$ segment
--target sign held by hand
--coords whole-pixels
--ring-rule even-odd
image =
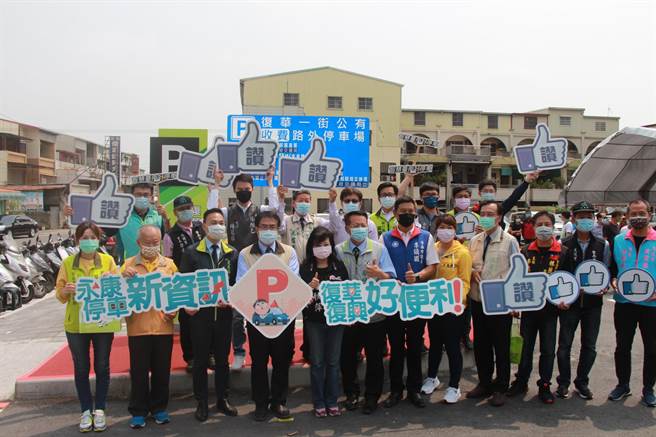
[[[306,188],[311,189],[320,189],[327,190],[335,186],[343,167],[343,162],[339,159],[326,157],[326,147],[323,139],[319,138],[315,138],[312,142],[312,146],[308,153],[301,159],[291,158],[281,158],[279,163],[280,173],[279,181],[282,186],[294,189]]]
[[[532,144],[527,145],[515,146],[513,150],[518,170],[521,174],[526,174],[541,170],[548,170],[559,169],[565,166],[566,162],[568,147],[568,141],[564,138],[552,138],[548,126],[545,124],[541,123],[536,126],[536,135]]]
[[[649,272],[637,268],[624,271],[617,279],[618,293],[624,297],[624,298],[633,303],[642,302],[652,299],[656,288],[656,282]]]
[[[107,173],[103,178],[103,182],[95,193],[91,195],[77,194],[70,194],[68,202],[74,212],[70,219],[70,225],[78,225],[89,220],[94,222],[99,226],[107,228],[122,228],[127,222],[134,203],[134,197],[129,194],[120,193],[117,191],[119,186],[116,177],[113,173]]]
[[[479,220],[477,216],[473,213],[469,212],[463,212],[455,215],[456,225],[456,238],[469,240],[476,235],[476,228],[479,224]]]

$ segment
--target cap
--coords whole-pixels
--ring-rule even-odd
[[[572,213],[574,214],[580,212],[595,212],[595,209],[592,204],[586,201],[582,201],[577,203],[572,207]]]
[[[173,203],[174,209],[183,206],[189,205],[193,205],[193,203],[190,197],[186,196],[180,196],[176,198],[175,198]]]

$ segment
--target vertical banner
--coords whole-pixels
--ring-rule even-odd
[[[121,157],[120,136],[108,136],[109,150],[109,165],[108,172],[115,174],[119,183],[121,180]]]

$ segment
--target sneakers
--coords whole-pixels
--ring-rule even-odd
[[[106,422],[105,414],[103,410],[97,409],[96,409],[93,414],[93,423],[94,431],[99,432],[105,431],[107,427]]]
[[[80,420],[79,429],[79,431],[85,433],[93,430],[93,422],[92,415],[90,411],[91,410],[87,410],[82,413]]]
[[[424,381],[422,386],[421,389],[421,393],[427,395],[428,395],[432,394],[439,385],[440,383],[439,379],[437,377],[433,378],[427,377]]]
[[[444,396],[444,402],[448,404],[453,404],[457,403],[461,396],[461,392],[459,388],[449,387],[448,387]]]
[[[576,385],[576,391],[578,395],[581,399],[587,400],[591,400],[593,399],[593,395],[591,391],[588,387],[587,385]]]
[[[656,407],[656,397],[654,394],[653,390],[648,390],[650,391],[643,390],[643,395],[641,401],[644,405],[651,408]]]
[[[518,380],[514,380],[511,384],[509,388],[506,393],[507,397],[512,397],[525,394],[528,392],[528,388],[527,384]]]
[[[146,424],[145,417],[143,416],[133,416],[131,419],[129,424],[130,428],[135,429],[140,429],[145,428]]]
[[[563,385],[559,385],[555,393],[558,398],[565,399],[569,398],[569,390],[567,386]]]
[[[608,396],[608,399],[612,401],[619,401],[631,395],[631,393],[630,389],[628,385],[617,385],[611,392]]]
[[[231,365],[232,370],[240,370],[243,368],[245,359],[245,355],[234,355],[232,366]]]
[[[538,396],[541,401],[546,404],[552,404],[555,402],[555,398],[553,394],[550,389],[550,384],[548,383],[540,383],[539,385]]]
[[[170,422],[170,418],[169,414],[165,411],[160,411],[152,415],[156,424],[161,425],[166,424]]]

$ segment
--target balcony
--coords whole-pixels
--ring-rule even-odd
[[[478,163],[489,164],[491,160],[491,149],[489,145],[467,145],[451,144],[446,147],[449,161],[457,163]]]

